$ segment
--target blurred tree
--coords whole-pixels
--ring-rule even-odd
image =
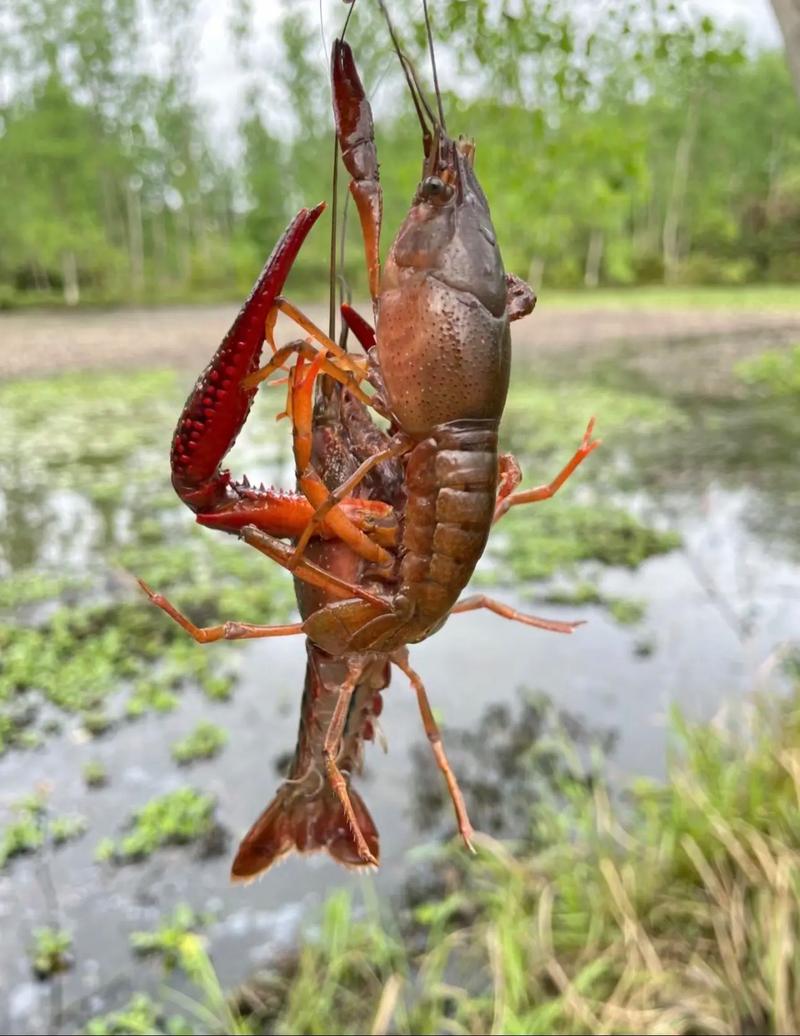
[[[691,17],[672,0],[607,0],[602,6],[565,0],[439,0],[430,6],[449,128],[476,136],[478,162],[508,267],[538,283],[573,285],[678,280],[725,282],[800,278],[800,113],[785,65],[776,53],[755,53],[709,18]],[[330,195],[332,143],[327,51],[347,12],[340,0],[327,0],[321,32],[316,5],[283,1],[272,39],[265,43],[256,31],[254,0],[233,0],[228,24],[243,88],[235,140],[213,147],[196,91],[198,18],[192,0],[13,0],[0,55],[0,191],[15,204],[0,207],[0,305],[25,296],[105,299],[184,298],[215,293],[243,294],[294,209]],[[357,3],[348,30],[374,110],[385,193],[386,239],[404,217],[420,168],[419,128],[377,3]],[[424,27],[416,3],[391,5],[398,32],[424,84],[431,81]],[[308,240],[295,276],[318,292],[326,280],[328,244],[321,228]],[[350,280],[363,291],[363,262],[358,234],[351,219],[344,265]]]

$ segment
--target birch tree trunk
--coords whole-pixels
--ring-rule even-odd
[[[599,283],[601,265],[604,248],[604,235],[601,230],[593,229],[590,235],[585,262],[584,283],[585,288],[597,288]]]
[[[800,0],[771,0],[773,9],[782,32],[784,39],[788,63],[798,97],[800,100]]]
[[[662,250],[665,280],[669,282],[675,279],[680,259],[680,232],[685,199],[691,167],[692,151],[697,130],[698,114],[698,101],[694,97],[690,102],[683,132],[677,146],[670,194],[665,215],[662,236]]]
[[[142,216],[139,189],[129,181],[127,188],[128,242],[131,279],[131,287],[137,295],[141,295],[144,285],[144,261]]]
[[[68,250],[62,253],[63,298],[67,306],[76,306],[80,299],[80,292],[78,274],[77,259],[74,251]]]

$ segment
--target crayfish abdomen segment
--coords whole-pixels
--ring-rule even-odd
[[[418,445],[409,457],[407,468],[408,499],[400,576],[401,593],[413,603],[413,631],[406,629],[406,642],[411,643],[425,638],[449,611],[470,579],[487,541],[494,511],[498,471],[496,422],[489,420],[454,421],[435,428],[431,437]]]

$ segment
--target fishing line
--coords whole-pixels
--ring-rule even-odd
[[[333,340],[335,336],[336,321],[337,245],[338,201],[338,158],[339,152],[338,137],[334,131],[333,165],[332,172],[331,228],[329,268],[329,315],[328,336]],[[352,0],[339,38],[343,41],[345,36],[356,0]],[[322,23],[322,0],[320,0],[320,21],[322,36],[324,44],[324,33]]]
[[[440,123],[441,127],[446,133],[447,131],[438,79],[433,40],[428,8],[427,4],[427,0],[423,0],[423,6],[430,56],[434,86]]]

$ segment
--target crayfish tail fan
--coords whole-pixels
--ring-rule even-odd
[[[251,881],[292,852],[307,853],[325,851],[338,863],[353,870],[375,866],[361,857],[354,832],[348,822],[342,804],[327,782],[319,786],[317,793],[309,797],[295,784],[289,782],[282,786],[275,797],[242,840],[232,866],[231,879],[236,882]],[[348,783],[349,798],[361,833],[374,859],[379,860],[379,835],[367,808],[360,795]]]
[[[337,762],[352,811],[350,819],[327,777],[325,744],[350,667],[345,659],[332,657],[308,641],[306,674],[296,752],[286,781],[279,789],[275,797],[243,838],[232,867],[232,881],[251,880],[291,853],[327,852],[338,864],[355,869],[374,867],[379,860],[379,833],[360,795],[351,786],[351,774],[361,771],[364,742],[374,739],[377,720],[382,708],[381,692],[388,686],[390,675],[388,659],[378,655],[360,664],[358,678],[352,690],[347,717],[337,755]]]

